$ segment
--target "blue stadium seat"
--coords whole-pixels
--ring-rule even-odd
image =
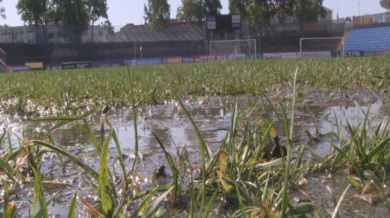
[[[345,42],[345,51],[377,51],[390,50],[390,26],[384,26],[380,27],[372,27],[368,28],[352,29],[349,34]]]

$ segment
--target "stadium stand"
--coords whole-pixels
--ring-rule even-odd
[[[365,51],[369,52],[378,51],[390,50],[390,26],[382,26],[378,27],[373,27],[353,29],[350,32],[346,40],[345,45],[345,51]]]
[[[172,24],[164,28],[159,29],[145,25],[138,25],[128,24],[120,30],[117,34],[122,42],[140,42],[163,41],[177,41],[200,40],[204,40],[205,30],[203,26],[196,25],[196,24],[179,23],[177,24]]]

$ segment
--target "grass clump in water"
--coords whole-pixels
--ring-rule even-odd
[[[88,117],[95,112],[91,110],[80,115],[66,116],[52,116],[35,119],[38,121],[56,121],[55,125],[37,139],[20,139],[20,145],[17,149],[9,143],[7,150],[0,158],[0,169],[4,177],[2,181],[4,191],[0,213],[15,216],[15,204],[9,197],[13,190],[21,188],[20,184],[30,184],[34,186],[31,216],[48,217],[49,213],[47,207],[54,197],[46,199],[44,188],[44,175],[42,167],[44,153],[54,153],[64,166],[70,161],[85,171],[84,179],[98,196],[98,201],[94,202],[87,201],[82,190],[74,189],[69,216],[73,216],[78,196],[91,213],[99,217],[109,217],[128,216],[132,217],[171,216],[173,206],[182,203],[188,217],[209,217],[218,197],[236,206],[233,217],[281,217],[310,215],[314,217],[336,217],[341,203],[349,186],[335,205],[333,212],[328,212],[325,206],[317,202],[303,202],[293,205],[287,191],[294,187],[299,187],[298,183],[304,175],[310,172],[312,166],[322,164],[322,170],[334,171],[338,168],[350,168],[357,178],[349,177],[350,182],[355,185],[361,183],[361,188],[366,186],[365,178],[369,173],[377,185],[383,187],[386,172],[388,172],[389,154],[388,121],[384,121],[374,128],[374,117],[368,118],[368,111],[364,120],[356,127],[348,123],[348,130],[351,137],[345,143],[341,137],[341,126],[335,135],[340,145],[331,144],[334,149],[327,157],[320,157],[306,145],[292,145],[295,99],[300,94],[295,92],[298,79],[295,75],[292,85],[292,102],[290,125],[283,104],[279,104],[281,112],[273,107],[274,113],[284,115],[276,120],[283,125],[285,136],[277,133],[273,120],[263,118],[262,113],[256,114],[254,108],[257,103],[258,97],[246,107],[240,108],[236,104],[232,112],[231,125],[218,151],[212,151],[204,141],[192,117],[180,100],[183,92],[182,87],[168,86],[166,95],[175,97],[185,112],[197,135],[203,163],[199,167],[191,166],[188,151],[184,148],[177,148],[176,157],[166,151],[165,147],[157,135],[155,135],[173,173],[173,181],[165,185],[155,185],[156,173],[153,174],[149,189],[145,191],[136,190],[132,175],[136,175],[134,164],[130,170],[126,170],[116,132],[105,115],[101,116],[100,137],[96,136],[88,122]],[[63,146],[52,140],[51,135],[57,129],[71,121],[82,121],[88,130],[96,152],[100,159],[99,170],[94,169],[76,155],[70,152]],[[153,93],[141,98],[136,94],[140,83],[140,76],[132,72],[127,75],[130,88],[126,94],[130,98],[134,119],[134,128],[137,129],[135,110],[146,97],[157,93],[158,85],[154,84]],[[122,171],[118,174],[110,168],[108,162],[109,144],[113,139]],[[304,150],[309,150],[316,158],[315,163],[305,164],[303,160]],[[242,84],[230,82],[225,87],[233,94],[238,94]],[[11,140],[7,131],[1,135],[1,149],[6,147],[6,139]],[[124,178],[118,186],[114,181],[119,176]],[[33,182],[25,172],[30,170],[34,176]],[[285,138],[286,143],[281,148],[279,138]],[[191,87],[198,92],[207,91],[198,87]],[[200,171],[200,176],[194,175],[195,168]],[[381,188],[382,195],[386,198],[386,191]],[[136,208],[127,212],[135,203]],[[273,105],[270,99],[263,101]],[[160,75],[160,83],[165,78]],[[138,149],[136,145],[135,153],[137,157]],[[274,155],[279,150],[280,155]],[[284,81],[277,81],[281,85]],[[137,199],[142,199],[136,203]],[[108,126],[109,130],[104,129]]]

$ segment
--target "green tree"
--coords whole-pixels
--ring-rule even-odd
[[[286,20],[294,15],[294,10],[295,0],[275,0],[276,10],[277,16],[279,23],[284,23]]]
[[[275,4],[275,0],[229,0],[229,10],[231,14],[236,13],[241,14],[241,19],[249,26],[255,26],[258,30],[261,38],[263,31],[263,25],[269,23],[274,16],[276,12],[277,7]],[[259,51],[260,53],[261,44],[261,40],[259,39]]]
[[[277,8],[275,4],[275,0],[230,0],[229,3],[229,10],[231,14],[236,13],[242,14],[241,15],[242,19],[247,21],[248,23],[253,25],[265,23],[269,23],[272,18],[275,14]]]
[[[6,19],[5,10],[5,9],[2,5],[0,8],[0,18],[5,19]],[[0,4],[2,1],[4,0],[0,0]]]
[[[101,18],[108,18],[107,11],[108,9],[106,0],[87,0],[87,7],[88,11],[89,19],[91,23],[91,40],[93,43],[94,39],[93,41],[94,32],[93,34],[94,23]]]
[[[301,22],[314,21],[318,20],[318,17],[325,17],[326,13],[322,5],[323,1],[323,0],[296,0],[296,7],[295,14],[299,21]]]
[[[326,14],[326,12],[322,6],[323,0],[229,0],[229,9],[230,13],[240,13],[243,19],[249,21],[253,24],[255,24],[258,22],[266,23],[270,21],[277,14],[279,22],[283,23],[288,18],[295,15],[299,21],[303,22],[306,21],[313,21],[317,20],[319,16],[323,18]]]
[[[231,14],[238,13],[242,16],[240,17],[244,20],[247,20],[249,15],[248,12],[248,8],[251,7],[250,1],[248,0],[229,0],[229,13]]]
[[[168,24],[170,19],[170,6],[167,1],[168,0],[148,0],[148,3],[144,5],[144,9],[145,17],[144,15],[145,22],[153,26],[159,27],[164,26]]]
[[[182,0],[182,5],[177,8],[177,17],[178,19],[187,20],[188,22],[195,21],[201,23],[207,15],[208,14],[220,14],[220,9],[222,9],[222,4],[221,6],[220,0]]]
[[[107,29],[109,34],[111,35],[114,34],[114,29],[111,22],[108,20],[103,21],[105,22],[101,22],[101,26]]]
[[[203,3],[203,0],[182,0],[182,5],[177,8],[177,18],[183,20],[187,20],[187,22],[198,21],[200,24],[207,13]]]
[[[16,5],[17,12],[21,17],[23,21],[31,26],[33,26],[37,29],[42,29],[43,34],[44,38],[44,42],[47,43],[47,26],[52,22],[54,22],[56,5],[54,1],[50,0],[19,0]]]
[[[72,42],[81,42],[83,33],[88,29],[89,23],[89,17],[87,8],[85,2],[82,0],[56,0],[58,3],[56,14],[56,23],[60,25],[62,36],[66,38]]]
[[[302,34],[304,27],[303,21],[304,22],[310,22],[317,21],[319,17],[325,17],[326,13],[326,12],[322,6],[322,0],[296,0],[296,4],[295,15],[300,23],[300,30],[301,34]]]
[[[220,14],[220,9],[221,11],[222,7],[220,0],[205,0],[204,3],[206,10],[207,14]]]

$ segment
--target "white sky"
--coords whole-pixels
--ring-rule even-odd
[[[143,22],[143,8],[147,0],[107,0],[108,6],[108,15],[111,22],[114,26],[123,26],[128,23],[141,24],[141,18]],[[340,18],[344,18],[348,16],[357,16],[360,12],[360,15],[380,13],[386,12],[386,10],[379,5],[379,0],[324,0],[323,5],[333,10],[333,18],[336,18],[337,10]],[[0,19],[0,25],[6,24],[10,26],[19,26],[23,25],[23,22],[17,14],[16,7],[17,0],[4,0],[0,5],[6,8],[6,13],[7,19],[5,20]],[[176,17],[177,6],[181,5],[181,0],[168,0],[168,2],[171,6],[171,19]],[[220,0],[223,6],[222,12],[223,14],[228,13],[228,0]]]

